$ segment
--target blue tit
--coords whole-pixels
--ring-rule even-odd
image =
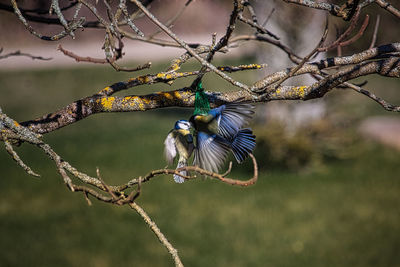
[[[188,160],[192,154],[194,147],[192,134],[190,132],[191,126],[188,120],[180,120],[175,123],[174,128],[169,133],[164,143],[165,147],[165,157],[169,164],[172,164],[178,152],[179,155],[177,169],[183,167],[187,166]],[[185,179],[178,175],[174,174],[174,179],[176,183],[183,183]],[[180,174],[187,176],[189,172],[185,171],[181,171]]]
[[[247,125],[251,119],[254,113],[254,106],[246,103],[229,103],[210,110],[206,115],[194,115],[189,119],[196,131],[196,147],[194,153],[194,164],[204,169],[217,173],[224,163],[230,151],[232,152],[238,163],[242,163],[253,150],[256,144],[255,137],[251,129],[242,127]]]

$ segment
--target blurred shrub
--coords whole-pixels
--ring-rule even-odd
[[[255,152],[260,168],[275,169],[303,170],[311,168],[319,168],[323,167],[323,163],[329,160],[337,160],[347,158],[353,154],[355,147],[351,146],[356,140],[356,135],[354,131],[349,131],[348,125],[336,123],[328,119],[321,119],[294,130],[288,131],[284,124],[278,121],[270,121],[267,123],[259,124],[254,127],[254,131],[257,135],[257,144]]]

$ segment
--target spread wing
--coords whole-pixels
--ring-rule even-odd
[[[220,107],[220,113],[217,118],[219,129],[219,135],[229,140],[231,140],[238,132],[241,129],[248,124],[252,117],[254,113],[254,106],[250,104],[246,103],[232,103]]]
[[[224,163],[228,153],[229,149],[229,144],[222,138],[217,135],[209,135],[203,132],[198,132],[197,137],[197,143],[196,147],[194,151],[194,165],[196,165],[203,169],[214,172],[218,172]]]
[[[172,164],[175,157],[177,153],[175,143],[175,141],[172,130],[167,136],[164,142],[165,147],[164,150],[164,154],[166,159],[169,164]]]

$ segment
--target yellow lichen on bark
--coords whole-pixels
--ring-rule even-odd
[[[101,99],[101,104],[104,108],[104,110],[111,110],[112,108],[113,102],[115,101],[115,97],[105,97]]]
[[[162,94],[164,95],[163,96],[168,99],[171,100],[173,99],[173,97],[170,93],[166,92]]]
[[[133,78],[130,78],[128,81],[128,83],[133,83],[131,82],[137,81],[141,84],[146,84],[150,82],[150,81],[149,77],[145,75],[146,76],[141,76]]]
[[[296,90],[298,95],[302,98],[304,98],[305,94],[306,94],[305,89],[308,87],[306,86],[298,86],[300,87],[296,87],[295,90]]]
[[[148,105],[148,103],[149,105],[151,101],[152,100],[147,97],[142,97],[141,99],[144,103]]]
[[[175,97],[179,99],[183,98],[182,97],[181,93],[179,91],[175,91],[174,94]]]
[[[107,94],[107,93],[111,88],[108,86],[104,88],[97,93],[103,95],[106,94]]]

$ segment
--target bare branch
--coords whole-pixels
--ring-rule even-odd
[[[215,34],[213,35],[211,48],[208,54],[207,53],[206,61],[207,63],[211,62],[216,52],[224,47],[226,47],[236,26],[236,22],[240,15],[242,14],[244,6],[243,5],[240,1],[236,0],[234,0],[234,7],[232,12],[231,13],[229,22],[225,35],[219,40],[217,44],[215,44],[215,40],[216,36]],[[201,67],[200,73],[197,77],[192,83],[191,87],[195,89],[197,85],[201,80],[207,69],[207,66],[203,64],[202,69]]]
[[[79,28],[83,27],[83,23],[85,22],[85,18],[81,18],[77,21],[73,21],[69,26],[69,32],[65,31],[65,30],[61,32],[58,34],[51,36],[46,36],[41,34],[37,32],[30,26],[25,18],[21,12],[16,2],[16,0],[11,0],[12,5],[14,9],[14,11],[18,18],[24,25],[27,30],[32,34],[41,39],[48,41],[56,41],[61,39],[68,35],[70,31],[71,32],[74,31]]]
[[[130,0],[133,2],[142,10],[144,14],[174,40],[189,53],[200,62],[201,62],[203,66],[205,66],[217,74],[221,77],[229,82],[235,86],[239,87],[245,90],[250,92],[248,86],[236,81],[229,76],[220,71],[214,66],[202,58],[191,48],[183,41],[179,38],[167,27],[163,24],[151,13],[138,0]]]
[[[67,32],[74,40],[75,36],[72,29],[69,26],[67,21],[66,21],[62,12],[59,5],[58,0],[52,0],[51,3],[50,10],[49,14],[53,13],[51,11],[54,10],[58,17],[62,26],[63,26],[66,32]]]
[[[346,41],[340,43],[339,45],[343,47],[351,44],[358,40],[364,33],[364,32],[368,25],[369,21],[369,16],[367,15],[366,14],[365,19],[358,33],[355,35],[350,39]]]
[[[0,108],[0,125],[2,136],[7,132],[7,129],[14,131],[20,137],[22,141],[27,141],[38,146],[56,163],[57,169],[72,192],[83,192],[88,204],[91,205],[91,200],[87,197],[90,195],[101,201],[118,205],[128,204],[132,209],[136,210],[150,228],[155,234],[159,240],[166,248],[171,255],[177,267],[183,265],[176,250],[167,239],[155,223],[141,207],[134,201],[140,192],[140,186],[142,182],[148,181],[153,177],[159,174],[179,174],[181,170],[167,170],[165,169],[151,172],[143,178],[139,177],[123,186],[115,187],[108,186],[103,180],[100,175],[99,169],[97,167],[97,180],[102,184],[95,187],[109,194],[110,196],[102,194],[91,188],[73,184],[71,180],[65,171],[64,161],[52,150],[50,146],[44,143],[37,138],[33,132],[17,123],[2,113]],[[206,175],[220,180],[225,183],[242,186],[248,186],[255,183],[258,177],[258,170],[256,161],[253,155],[250,154],[254,165],[254,177],[246,181],[240,181],[223,177],[231,170],[231,163],[227,173],[221,175],[204,170],[196,166],[190,166],[186,168],[197,172],[202,175]],[[127,196],[121,191],[136,184],[138,185],[138,189],[132,192]],[[22,168],[27,165],[21,165]],[[86,183],[85,179],[81,181]],[[191,179],[192,177],[184,177]]]
[[[275,89],[279,86],[286,80],[291,77],[301,68],[302,68],[305,63],[313,56],[317,53],[324,42],[327,36],[328,32],[328,20],[326,20],[325,28],[322,36],[319,42],[315,48],[305,57],[302,60],[298,65],[290,70],[289,74],[284,77],[277,82],[274,86]]]
[[[115,60],[109,61],[108,59],[104,59],[89,57],[82,57],[77,55],[72,52],[65,49],[60,45],[59,44],[57,48],[59,50],[65,55],[72,58],[76,61],[79,62],[86,62],[98,64],[110,64],[118,71],[125,71],[129,72],[141,70],[146,69],[151,67],[151,62],[145,63],[144,65],[140,65],[134,68],[130,68],[122,67],[118,65],[116,65]]]
[[[375,73],[388,77],[398,77],[400,71],[392,61],[399,58],[395,56],[391,57],[391,53],[400,53],[400,42],[367,50],[347,57],[335,57],[304,65],[292,75],[298,75],[307,73],[320,74],[323,69],[339,66],[347,66],[357,64],[344,70],[339,70],[334,74],[327,76],[324,83],[312,86],[283,86],[276,88],[276,93],[272,94],[268,89],[271,84],[290,74],[291,69],[274,73],[253,84],[251,90],[263,95],[254,99],[254,95],[242,90],[227,92],[206,92],[209,97],[210,103],[217,105],[238,100],[264,102],[274,100],[285,100],[308,99],[322,97],[323,94],[315,93],[321,90],[326,92],[341,84],[357,77]],[[167,107],[193,107],[195,94],[191,88],[184,88],[172,91],[151,93],[147,95],[133,95],[118,97],[111,97],[114,93],[134,86],[161,82],[165,83],[181,77],[186,77],[199,74],[199,71],[180,73],[162,73],[141,76],[106,87],[96,94],[76,101],[58,111],[30,121],[20,123],[38,133],[47,133],[83,119],[93,114],[105,112],[123,112],[142,111]],[[381,60],[371,62],[367,61],[381,58]],[[335,79],[335,82],[329,82],[329,79]],[[382,71],[389,68],[391,71]]]
[[[57,50],[61,51],[63,54],[74,59],[78,62],[87,62],[101,64],[108,64],[108,63],[107,59],[102,59],[90,57],[82,57],[75,54],[74,53],[63,48],[61,44],[59,44],[57,48]]]
[[[311,8],[317,9],[324,10],[328,11],[331,15],[339,17],[341,17],[345,20],[350,20],[354,13],[359,1],[357,0],[347,0],[347,1],[344,5],[340,6],[334,4],[323,2],[318,2],[310,0],[282,0],[288,3],[291,3],[304,6]]]
[[[398,18],[400,18],[400,11],[397,9],[392,5],[386,1],[382,0],[375,0],[374,2],[378,4],[381,7],[388,11],[392,14]]]
[[[361,9],[357,9],[356,13],[355,14],[352,18],[349,26],[335,41],[328,45],[324,47],[319,48],[319,51],[324,52],[334,49],[339,46],[343,46],[342,43],[343,40],[351,34],[351,33],[355,28],[358,22],[359,17]],[[369,17],[370,16],[366,15],[363,25],[361,28],[362,29],[364,26],[364,30],[360,31],[362,36],[362,34],[368,24]]]
[[[165,25],[166,26],[170,28],[172,27],[174,22],[181,17],[181,16],[189,5],[193,2],[195,2],[192,0],[187,0],[187,1],[178,12],[174,13],[176,14],[166,22]],[[163,31],[161,30],[157,30],[148,37],[151,39]]]
[[[0,59],[3,59],[14,56],[25,56],[31,58],[33,60],[37,59],[38,60],[43,60],[48,61],[46,60],[50,60],[53,58],[47,58],[39,56],[35,56],[28,53],[24,53],[19,50],[3,55],[1,55],[2,51],[3,53],[3,48],[0,48],[0,55]]]
[[[268,30],[263,26],[264,25],[267,23],[268,19],[263,23],[263,25],[260,25],[259,26],[257,17],[253,8],[248,0],[244,1],[244,6],[246,6],[252,18],[251,20],[248,19],[244,17],[242,13],[240,13],[238,18],[243,22],[254,28],[256,28],[257,32],[261,34],[266,34],[275,39],[277,40],[281,39],[279,37]],[[272,14],[273,10],[271,13]]]
[[[131,0],[137,7],[137,11],[130,14],[125,0],[115,1],[103,0],[101,9],[94,1],[83,0],[73,1],[62,9],[59,0],[51,0],[50,14],[41,9],[31,10],[19,8],[16,0],[11,0],[12,6],[0,4],[0,9],[14,12],[30,33],[44,40],[55,41],[69,35],[74,38],[77,29],[85,27],[101,29],[104,35],[104,58],[96,58],[80,56],[59,46],[60,51],[77,61],[111,65],[116,71],[132,71],[150,67],[150,63],[130,69],[119,65],[116,62],[124,56],[124,42],[125,38],[162,46],[182,48],[184,52],[179,58],[174,59],[164,72],[143,74],[108,86],[95,93],[67,105],[59,110],[29,121],[18,123],[0,111],[0,138],[5,144],[6,149],[11,156],[27,173],[37,176],[21,159],[12,147],[26,142],[35,146],[45,153],[54,164],[64,182],[72,192],[81,192],[90,206],[92,197],[114,205],[128,205],[140,215],[171,255],[176,266],[183,266],[176,249],[171,244],[145,211],[135,202],[141,193],[143,185],[156,177],[160,178],[166,175],[179,175],[187,180],[195,179],[199,176],[207,176],[227,184],[245,187],[255,184],[258,178],[258,166],[255,157],[250,154],[253,164],[253,177],[246,180],[239,180],[228,177],[232,169],[232,161],[226,173],[221,174],[207,171],[196,166],[189,166],[177,169],[163,169],[153,170],[142,176],[131,178],[125,183],[120,185],[108,185],[96,169],[97,177],[92,177],[78,170],[56,153],[51,146],[43,141],[41,135],[58,129],[98,113],[143,111],[168,107],[194,107],[195,97],[193,85],[169,91],[156,92],[150,91],[144,95],[114,95],[118,92],[141,85],[151,85],[157,83],[171,84],[178,79],[193,76],[197,77],[192,85],[196,84],[205,74],[212,71],[237,88],[223,93],[210,85],[205,92],[212,107],[229,102],[265,102],[277,100],[307,100],[322,97],[335,88],[349,88],[368,97],[389,111],[400,112],[400,106],[391,104],[358,85],[350,83],[352,79],[371,74],[376,74],[388,77],[400,78],[400,42],[372,48],[376,41],[379,24],[379,16],[375,26],[370,49],[350,56],[327,58],[313,63],[309,60],[320,51],[327,51],[334,48],[340,49],[354,42],[363,35],[370,18],[367,14],[359,31],[349,38],[356,27],[362,9],[370,4],[375,3],[399,18],[400,12],[384,0],[365,0],[360,5],[360,0],[345,0],[339,5],[319,1],[305,0],[285,0],[285,2],[328,11],[333,15],[350,22],[345,32],[329,45],[321,47],[327,35],[327,26],[318,45],[303,58],[297,54],[277,36],[268,31],[265,26],[272,12],[261,25],[254,9],[248,0],[232,0],[233,6],[225,33],[217,42],[216,34],[212,35],[211,44],[188,43],[179,38],[171,29],[174,23],[193,0],[189,0],[164,24],[151,13],[146,6],[152,0]],[[217,66],[211,63],[217,52],[229,52],[231,48],[252,40],[271,44],[285,53],[296,66],[271,73],[249,86],[238,81],[226,74],[238,71],[261,69],[264,64],[253,64],[234,66]],[[29,24],[33,21],[61,26],[62,31],[55,35],[46,36],[39,33]],[[309,85],[293,86],[282,85],[287,79],[304,74],[311,75],[317,80]],[[154,33],[146,36],[135,24],[140,16],[145,16],[158,27]],[[249,35],[234,36],[238,20],[251,27]],[[183,72],[177,72],[192,57],[201,63],[201,67]],[[84,17],[78,18],[82,7],[87,8],[96,19],[87,23]],[[34,59],[48,60],[17,51],[0,57],[0,59],[12,56],[28,56]],[[154,38],[160,32],[166,33],[173,41]],[[192,175],[181,175],[182,170],[190,171]],[[68,20],[65,14],[72,14],[72,19]],[[250,18],[243,16],[246,11],[250,13]],[[62,13],[70,8],[69,13]]]
[[[18,155],[14,150],[9,142],[6,137],[3,137],[4,141],[5,147],[7,151],[15,162],[29,174],[35,177],[40,177],[40,175],[36,173],[28,166],[22,161]]]
[[[317,82],[307,89],[305,91],[304,99],[310,99],[318,97],[321,97],[330,90],[346,81],[359,77],[374,73],[379,74],[383,76],[390,77],[395,77],[400,78],[400,59],[395,57],[391,58],[375,61],[365,63],[361,63],[355,66],[348,67],[344,69],[326,77],[320,81]]]
[[[369,49],[373,48],[374,47],[376,42],[377,36],[378,31],[380,22],[380,16],[378,13],[374,29],[373,35]]]
[[[168,251],[171,255],[175,263],[175,266],[182,267],[183,267],[183,263],[182,263],[180,258],[179,257],[178,252],[171,244],[160,230],[156,224],[148,215],[137,203],[134,202],[129,204],[131,208],[135,210],[144,220],[149,227],[154,233],[157,237],[160,242],[166,247]]]
[[[119,7],[122,11],[124,15],[126,20],[127,20],[127,23],[132,30],[137,34],[142,37],[144,37],[144,33],[138,29],[136,25],[135,25],[131,19],[126,6],[126,0],[121,0],[119,6]]]
[[[359,93],[360,93],[368,97],[376,102],[382,106],[385,110],[395,112],[400,112],[400,106],[396,106],[389,103],[388,102],[365,89],[361,88],[361,87],[350,84],[345,84],[348,86],[352,89]]]

